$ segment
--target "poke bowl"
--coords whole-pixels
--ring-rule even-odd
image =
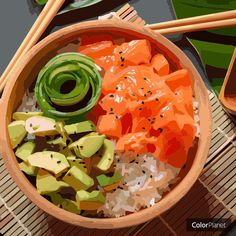
[[[80,23],[62,29],[50,35],[41,41],[29,51],[11,74],[0,105],[1,115],[0,128],[1,132],[0,143],[4,161],[9,172],[16,183],[26,196],[41,209],[53,216],[68,223],[84,227],[109,229],[133,226],[149,220],[168,210],[186,194],[198,178],[204,166],[209,149],[211,133],[211,112],[207,90],[200,76],[191,62],[182,51],[164,37],[146,28],[141,28],[116,20],[103,20]]]

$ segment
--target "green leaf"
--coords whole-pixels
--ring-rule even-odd
[[[47,0],[36,0],[36,2],[40,5],[42,5],[46,4]]]
[[[225,11],[232,10],[236,9],[236,0],[172,0],[172,3],[174,7],[176,14],[177,18],[183,18],[202,15],[215,13]],[[235,36],[236,36],[236,27],[228,27],[228,28],[212,30],[208,31],[211,32],[222,35]]]
[[[103,0],[74,0],[74,3],[69,4],[67,7],[60,12],[58,13],[61,14],[69,11],[78,9],[88,7],[98,3],[102,1]],[[36,0],[36,1],[39,5],[43,5],[47,3],[48,0]]]

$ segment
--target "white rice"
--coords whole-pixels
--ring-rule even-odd
[[[116,170],[120,171],[123,178],[121,183],[119,187],[113,192],[106,195],[106,202],[97,212],[103,212],[105,217],[118,217],[126,215],[129,212],[136,212],[143,208],[149,207],[153,205],[160,200],[164,192],[169,191],[169,185],[172,184],[178,180],[177,177],[179,173],[180,169],[169,165],[160,161],[156,160],[152,154],[136,155],[130,152],[128,153],[116,155],[115,160],[116,166]],[[132,160],[132,163],[129,162]]]

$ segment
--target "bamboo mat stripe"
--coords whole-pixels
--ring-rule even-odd
[[[84,235],[88,236],[97,235],[110,236],[131,235],[140,236],[145,234],[154,235],[183,235],[184,231],[187,235],[186,228],[186,219],[191,217],[214,218],[225,218],[235,220],[236,210],[236,193],[235,189],[236,165],[236,158],[235,141],[236,128],[233,122],[225,112],[214,93],[209,90],[209,96],[211,104],[213,116],[213,128],[211,145],[209,153],[203,173],[188,194],[177,204],[159,217],[141,225],[117,230],[96,230],[86,229],[69,225],[54,218],[43,212],[28,199],[24,195],[19,189],[13,181],[4,166],[3,160],[0,155],[0,189],[1,187],[0,204],[1,222],[0,224],[1,234],[6,236],[17,235],[40,235],[38,236],[47,235],[49,236],[54,235],[58,236],[63,235]],[[187,233],[190,235],[203,235],[201,232]],[[215,235],[219,235],[216,231]]]

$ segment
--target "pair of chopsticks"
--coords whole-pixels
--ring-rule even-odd
[[[148,25],[144,26],[163,34],[170,34],[191,32],[225,27],[234,26],[236,25],[236,10],[207,15],[187,18],[183,19],[153,24]],[[2,92],[7,82],[7,78],[17,65],[17,64],[21,59],[27,52],[31,48],[35,45],[40,38],[63,4],[64,4],[65,0],[49,0],[24,40],[4,72],[0,79],[0,93]],[[128,21],[140,25],[145,25],[145,23],[138,15],[137,11],[133,7],[127,4],[116,12],[117,17],[125,21]]]

